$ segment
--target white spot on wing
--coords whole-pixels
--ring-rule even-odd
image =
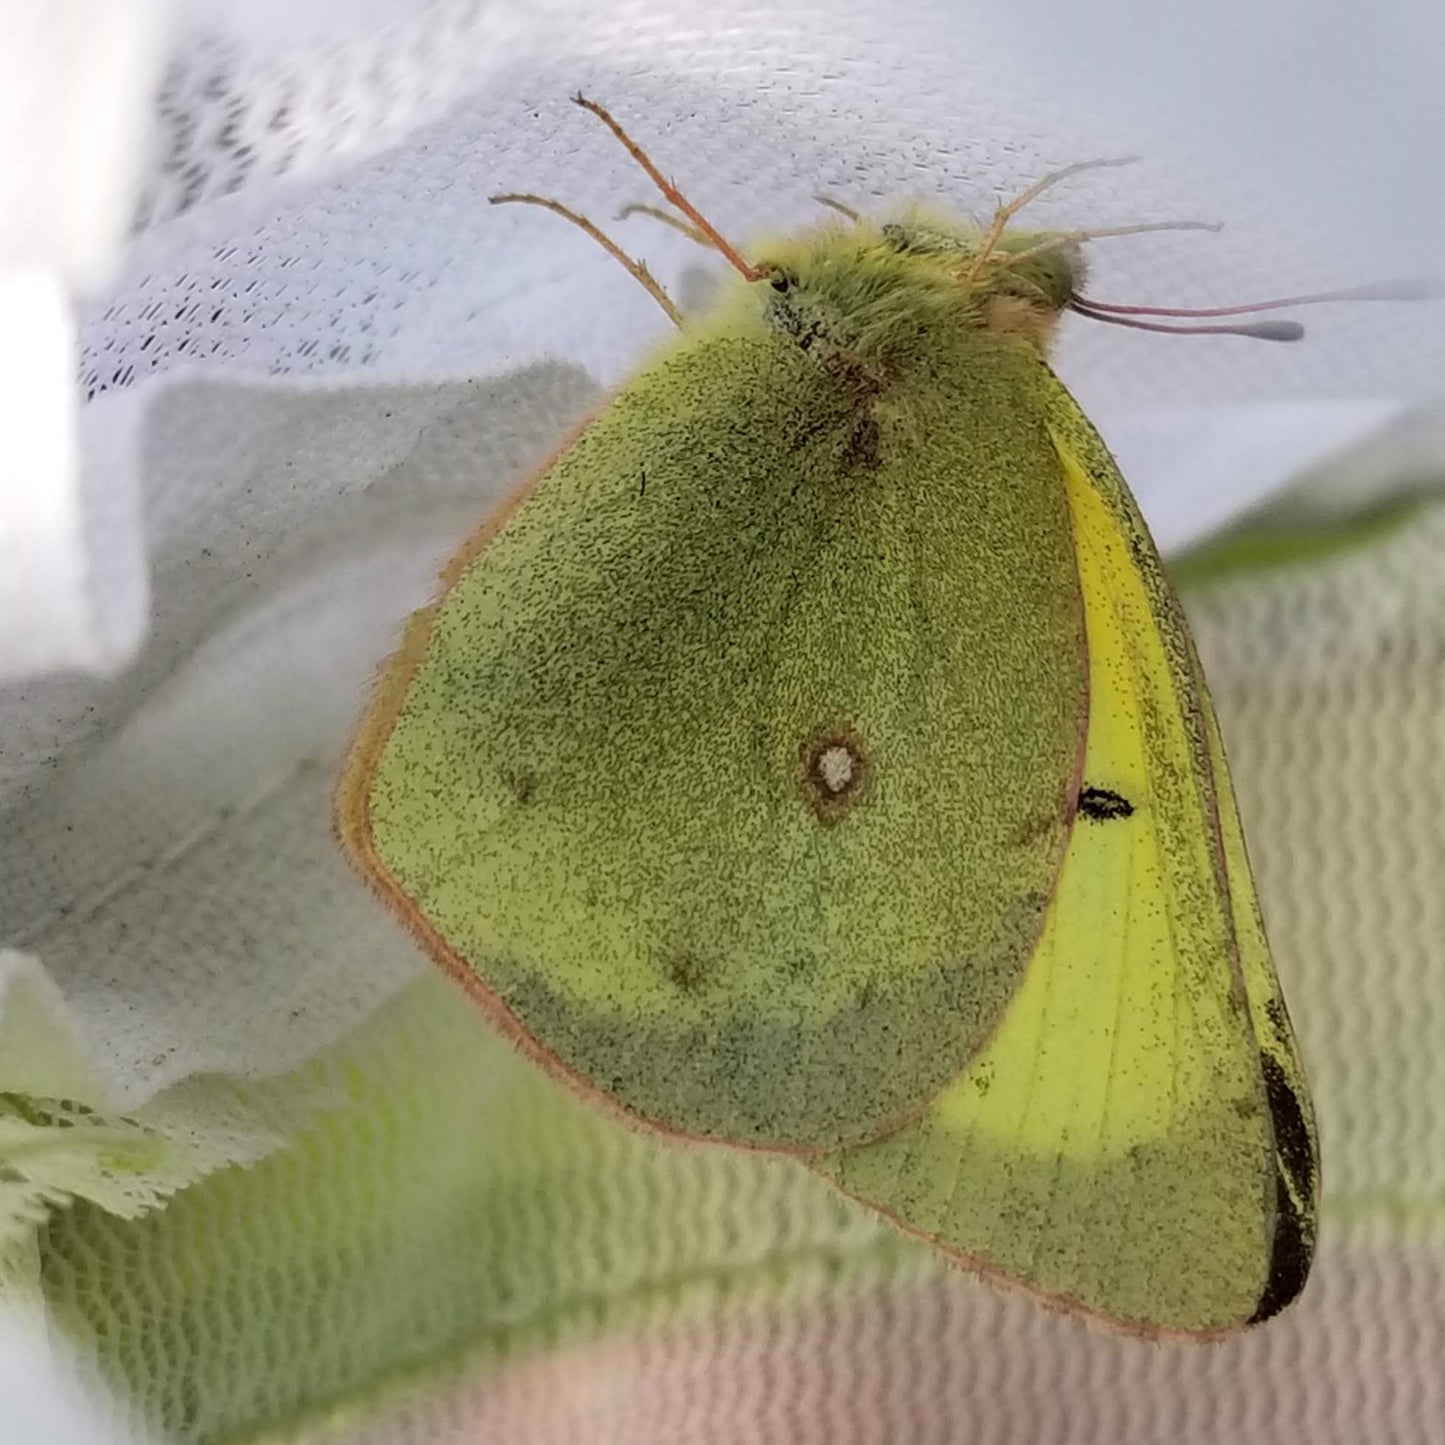
[[[856,760],[852,752],[842,744],[834,744],[823,751],[817,762],[817,773],[824,786],[834,794],[842,793],[850,784],[854,775]]]

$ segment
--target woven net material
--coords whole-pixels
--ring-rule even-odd
[[[195,1075],[132,1111],[118,1105],[112,1090],[97,1076],[56,985],[30,958],[0,950],[0,1297],[6,1283],[32,1285],[34,1232],[50,1211],[84,1199],[120,1219],[133,1219],[160,1205],[167,1196],[222,1166],[259,1160],[287,1143],[311,1114],[333,1102],[301,1079],[242,1087],[221,1076]]]
[[[1303,133],[1281,157],[1279,144],[1227,145],[1196,117],[1175,125],[1194,66],[1135,114],[1103,103],[1129,91],[1108,81],[1116,45],[1080,45],[1049,5],[815,0],[785,6],[742,0],[723,13],[692,0],[373,0],[293,5],[182,0],[162,56],[136,57],[112,107],[74,79],[66,55],[41,55],[75,144],[151,122],[122,255],[110,234],[75,234],[96,209],[88,192],[71,207],[45,178],[78,174],[58,152],[51,109],[32,106],[35,135],[19,156],[34,184],[57,255],[88,254],[115,279],[82,307],[77,338],[60,292],[10,312],[0,367],[25,380],[8,423],[25,458],[0,498],[22,525],[8,538],[0,521],[0,597],[22,598],[50,619],[54,637],[0,621],[0,676],[32,676],[57,666],[115,670],[136,653],[147,613],[142,538],[164,540],[155,518],[139,526],[149,463],[121,409],[88,409],[72,454],[73,368],[86,398],[130,396],[188,373],[439,382],[549,357],[570,359],[606,382],[619,376],[662,320],[653,304],[598,248],[554,218],[488,210],[488,193],[523,186],[556,196],[609,224],[621,202],[649,198],[644,179],[601,128],[566,103],[579,87],[613,106],[730,236],[741,239],[817,217],[819,191],[870,209],[889,199],[929,199],[982,216],[1053,168],[1093,157],[1144,152],[1143,165],[1076,178],[1030,208],[1029,224],[1069,226],[1216,217],[1229,222],[1224,235],[1147,235],[1101,243],[1093,257],[1095,295],[1136,302],[1211,303],[1388,278],[1435,264],[1434,219],[1399,157],[1440,99],[1428,50],[1438,27],[1431,7],[1393,13],[1388,103],[1367,107],[1387,166],[1368,178],[1369,208],[1330,178],[1306,208],[1297,199],[1311,110],[1334,112],[1325,93],[1292,86]],[[1063,346],[1069,377],[1144,491],[1154,486],[1208,520],[1436,391],[1445,338],[1430,308],[1356,307],[1319,312],[1310,345],[1289,355],[1202,338],[1187,346],[1097,325],[1069,328]],[[620,239],[672,286],[695,255],[683,239],[638,219],[616,225]],[[1340,20],[1313,33],[1312,60],[1348,71],[1367,51]],[[1268,111],[1272,85],[1240,87],[1226,107],[1238,125],[1287,136]],[[95,68],[119,57],[82,13],[93,0],[62,0]],[[92,170],[115,193],[120,166]],[[126,0],[130,12],[160,15],[151,0]],[[1134,42],[1151,33],[1132,19],[1119,25]],[[1173,443],[1131,445],[1163,428]]]
[[[610,1123],[572,1100],[479,1026],[469,1007],[440,979],[422,978],[312,1065],[347,1099],[287,1152],[201,1180],[159,1212],[130,1223],[85,1203],[55,1215],[40,1237],[40,1276],[53,1316],[148,1418],[184,1441],[270,1433],[380,1445],[464,1442],[957,1441],[1430,1441],[1445,1411],[1445,1121],[1445,1003],[1442,902],[1445,704],[1445,507],[1434,503],[1385,535],[1334,555],[1194,585],[1186,598],[1221,714],[1268,922],[1319,1107],[1326,1187],[1317,1273],[1298,1306],[1265,1328],[1219,1345],[1155,1344],[1112,1336],[950,1271],[791,1164],[722,1150],[668,1146]]]
[[[1027,48],[981,4],[941,10],[913,0],[895,13],[865,4],[735,5],[722,25],[687,2],[528,6],[437,0],[416,9],[392,4],[389,22],[320,44],[273,52],[249,37],[201,32],[174,57],[158,101],[153,165],[142,181],[135,236],[114,293],[85,313],[82,378],[90,396],[184,367],[242,367],[295,374],[482,372],[525,356],[563,355],[608,380],[630,365],[660,320],[651,301],[598,247],[554,218],[487,208],[490,192],[519,188],[557,197],[606,226],[671,284],[696,253],[686,241],[648,221],[612,222],[624,201],[656,199],[646,179],[602,127],[567,103],[579,89],[610,106],[726,234],[740,238],[818,218],[818,192],[861,207],[921,198],[980,216],[1059,166],[1139,148],[1139,138],[1051,93],[1048,77],[1029,71]],[[1080,178],[1043,196],[1026,212],[1028,225],[1093,225],[1228,216],[1223,233],[1142,236],[1101,244],[1093,258],[1096,290],[1133,300],[1248,299],[1264,284],[1277,294],[1375,277],[1379,259],[1360,236],[1283,233],[1239,161],[1181,172],[1167,141],[1153,160]],[[1421,373],[1445,343],[1430,311],[1341,310],[1284,364],[1272,351],[1201,338],[1193,344],[1081,327],[1064,342],[1092,413],[1157,403],[1216,404],[1269,397],[1433,396]]]

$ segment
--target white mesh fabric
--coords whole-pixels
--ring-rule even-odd
[[[85,1199],[117,1219],[133,1219],[160,1205],[168,1196],[224,1165],[250,1163],[284,1145],[316,1112],[337,1104],[325,1083],[297,1079],[246,1086],[223,1076],[195,1073],[130,1109],[95,1068],[56,985],[31,958],[0,950],[0,1302],[31,1304],[36,1296],[33,1264],[36,1230],[50,1214]]]
[[[20,1314],[0,1311],[0,1398],[5,1404],[5,1424],[7,1445],[45,1445],[60,1440],[72,1445],[140,1445],[139,1435],[122,1430],[70,1369],[57,1360],[36,1331],[33,1321]]]
[[[156,102],[159,136],[140,196],[136,225],[147,227],[244,188],[316,171],[405,138],[460,97],[485,84],[531,27],[526,7],[490,4],[477,0],[437,0],[406,6],[382,3],[285,7],[253,3],[243,7],[194,4],[188,8],[191,23],[168,68]]]
[[[135,493],[113,479],[101,496],[86,488],[77,437],[76,328],[68,288],[106,285],[131,216],[151,107],[149,92],[160,54],[160,0],[9,0],[0,16],[0,439],[0,682],[64,667],[110,670],[130,657],[143,633],[146,599]]]
[[[142,215],[190,217],[138,237],[126,283],[87,329],[87,389],[105,388],[189,362],[333,373],[357,366],[486,368],[551,349],[612,377],[635,356],[639,339],[663,324],[649,301],[593,244],[536,215],[489,212],[485,195],[509,184],[560,196],[603,222],[647,184],[606,132],[565,103],[579,86],[610,103],[726,231],[739,235],[812,216],[818,189],[858,202],[918,194],[985,211],[1053,166],[1150,144],[1046,94],[988,7],[731,6],[725,25],[711,9],[686,3],[521,7],[448,1],[333,47],[217,63],[214,42],[181,54],[163,99],[165,141]],[[1099,293],[1233,298],[1378,274],[1378,256],[1352,252],[1350,236],[1291,236],[1286,216],[1268,220],[1241,164],[1232,173],[1180,172],[1169,157],[1092,177],[1040,201],[1031,221],[1074,224],[1226,215],[1225,235],[1136,238],[1098,248]],[[1421,354],[1441,345],[1439,318],[1355,308],[1328,318],[1313,345],[1284,360],[1267,348],[1204,340],[1189,345],[1080,327],[1070,353],[1114,407],[1157,398],[1203,402],[1287,394],[1419,394]],[[669,270],[687,244],[641,221],[618,233]],[[239,194],[221,206],[198,204],[234,187]],[[284,192],[260,182],[288,175]]]
[[[984,208],[1057,162],[1124,149],[1150,153],[1152,166],[1048,200],[1035,214],[1041,222],[1215,214],[1231,221],[1230,236],[1199,246],[1148,238],[1100,251],[1101,281],[1133,299],[1216,299],[1432,265],[1441,241],[1441,203],[1414,182],[1416,138],[1439,131],[1441,16],[1424,2],[1395,8],[1388,27],[1345,8],[1310,20],[1308,56],[1329,85],[1272,83],[1298,61],[1290,19],[1271,30],[1240,0],[1219,14],[1144,24],[1105,5],[1080,35],[1073,13],[1049,0],[1003,9],[982,5],[732,5],[725,16],[695,0],[517,3],[506,0],[224,5],[205,0],[101,6],[89,24],[91,0],[20,9],[58,16],[46,61],[57,83],[0,87],[21,100],[17,174],[64,178],[73,209],[132,198],[142,232],[120,287],[89,313],[82,371],[87,396],[196,363],[293,372],[484,370],[550,349],[613,377],[657,316],[598,252],[563,234],[482,217],[482,195],[495,184],[535,184],[611,214],[620,189],[641,184],[597,131],[585,141],[560,97],[585,84],[697,169],[687,182],[735,230],[796,220],[819,184],[867,201],[888,193],[925,193]],[[1290,396],[1400,398],[1435,391],[1441,322],[1357,307],[1320,320],[1317,342],[1289,364],[1204,342],[1188,347],[1079,332],[1071,377],[1112,436],[1134,406]],[[63,666],[111,669],[136,646],[144,603],[127,440],[89,427],[81,468],[25,474],[28,489],[68,488],[81,504],[52,524],[53,566],[27,592],[57,602],[30,635],[0,627],[0,675]],[[1245,472],[1254,488],[1273,486],[1319,438],[1290,424]],[[145,149],[138,124],[164,12],[175,20]],[[1232,474],[1236,444],[1199,468],[1211,487]],[[74,423],[29,418],[34,436]],[[672,237],[645,242],[666,267]],[[75,227],[55,243],[63,255],[78,254]],[[87,104],[116,91],[126,109]],[[63,103],[70,78],[87,106]],[[1336,88],[1362,103],[1335,105]]]
[[[394,645],[396,622],[428,596],[440,560],[506,478],[541,452],[592,390],[575,369],[539,368],[502,383],[334,392],[193,385],[172,390],[151,413],[149,478],[158,533],[154,582],[159,614],[152,645],[131,674],[101,689],[79,682],[38,692],[7,718],[0,810],[0,915],[8,942],[38,954],[66,997],[81,1037],[127,1107],[199,1070],[259,1077],[297,1066],[318,1046],[352,1027],[423,966],[394,936],[338,855],[328,816],[334,768],[378,660]]]

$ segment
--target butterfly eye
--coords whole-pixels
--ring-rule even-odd
[[[784,294],[790,291],[795,283],[787,273],[780,271],[773,273],[769,280],[770,285],[777,293]]]

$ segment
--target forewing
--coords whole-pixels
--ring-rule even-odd
[[[1074,528],[1089,644],[1090,717],[1080,809],[1041,942],[1017,996],[986,1049],[917,1124],[871,1145],[840,1152],[817,1167],[843,1187],[975,1268],[1011,1279],[1051,1299],[1145,1332],[1210,1334],[1263,1318],[1297,1295],[1308,1269],[1315,1167],[1308,1105],[1258,915],[1222,751],[1181,614],[1162,577],[1151,542],[1108,454],[1060,387],[1053,420]]]
[[[1220,826],[1234,912],[1235,930],[1248,1007],[1258,1045],[1275,1147],[1276,1218],[1268,1280],[1252,1320],[1264,1321],[1292,1302],[1303,1288],[1311,1266],[1316,1237],[1319,1184],[1319,1153],[1313,1106],[1280,986],[1273,966],[1250,871],[1245,842],[1213,705],[1206,691],[1202,691],[1219,799]]]
[[[526,497],[450,566],[440,601],[414,623],[352,758],[339,805],[342,836],[362,866],[437,958],[545,1063],[649,1122],[680,1133],[805,1152],[870,1138],[918,1114],[987,1038],[1032,954],[1060,865],[1082,754],[1085,706],[1082,614],[1064,499],[1048,484],[1058,467],[1042,420],[1023,409],[1038,363],[1014,346],[981,355],[979,339],[951,323],[939,336],[924,395],[892,391],[873,410],[790,340],[765,333],[687,340],[628,386],[564,452]]]

